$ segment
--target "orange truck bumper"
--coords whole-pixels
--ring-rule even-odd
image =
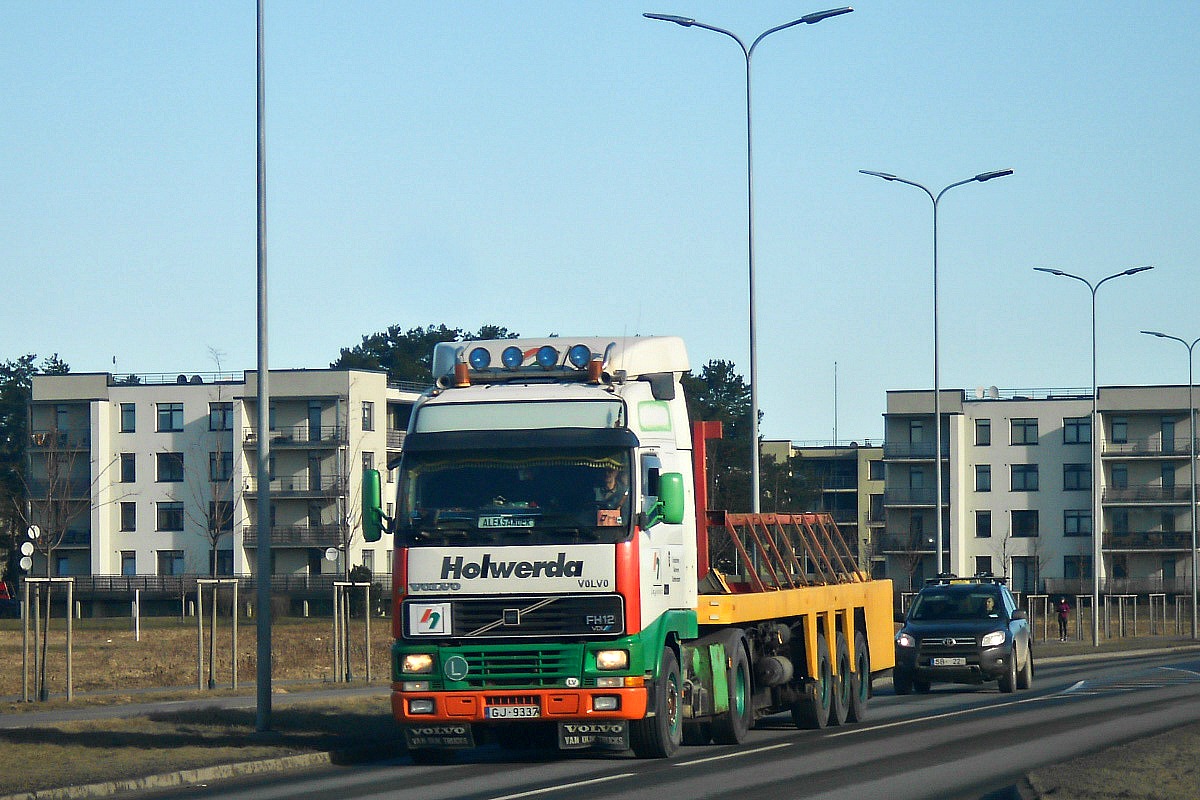
[[[599,689],[546,689],[505,692],[491,690],[444,692],[405,692],[394,683],[391,695],[393,713],[397,722],[411,725],[435,722],[464,723],[468,722],[601,720],[634,720],[644,718],[647,710],[647,691],[646,687]],[[495,718],[489,716],[488,707],[537,706],[539,713],[537,717]],[[410,714],[409,707],[412,700],[433,700],[433,713]],[[615,710],[596,711],[594,701],[596,697],[619,698]]]

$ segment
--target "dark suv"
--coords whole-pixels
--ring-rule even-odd
[[[930,580],[913,600],[906,615],[897,615],[897,621],[903,623],[895,638],[896,663],[893,672],[895,693],[928,692],[933,681],[974,684],[997,679],[1001,693],[1031,688],[1033,679],[1032,637],[1026,613],[1018,608],[1015,599],[1002,580],[985,575],[969,578],[942,576]]]

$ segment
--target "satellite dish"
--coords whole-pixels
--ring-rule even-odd
[[[332,547],[330,547],[325,550],[325,559],[331,562],[336,562],[338,558],[339,554],[339,549]]]
[[[27,530],[27,535],[29,539],[35,540],[39,538],[41,534],[41,528],[35,524],[30,526]]]
[[[176,384],[188,384],[188,379],[185,374],[178,374],[176,380]]]
[[[21,544],[20,551],[22,556],[31,556],[34,551],[34,546],[31,542],[27,541]]]
[[[984,387],[980,386],[975,388],[975,395],[976,399],[983,399],[984,395]]]
[[[988,387],[988,395],[990,399],[998,399],[999,395],[998,387],[994,385]]]
[[[25,556],[20,559],[19,565],[22,570],[28,572],[32,567],[32,560],[29,556]]]

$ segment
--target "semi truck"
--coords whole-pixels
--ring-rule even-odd
[[[869,579],[827,514],[737,514],[708,509],[707,441],[721,436],[719,422],[689,422],[681,378],[689,369],[686,348],[678,337],[653,337],[512,339],[437,344],[432,362],[435,385],[414,405],[401,456],[389,465],[389,482],[372,469],[364,477],[362,529],[367,542],[394,534],[391,708],[415,760],[440,760],[487,742],[631,751],[641,758],[670,758],[684,744],[739,744],[761,716],[789,713],[798,726],[818,729],[865,718],[874,675],[894,666],[891,581]],[[381,487],[394,484],[394,502],[385,506]]]

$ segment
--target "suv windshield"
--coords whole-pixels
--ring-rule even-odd
[[[623,448],[562,447],[458,451],[425,451],[406,454],[401,466],[397,529],[410,545],[465,546],[499,543],[556,544],[614,542],[624,539],[630,530],[629,452]]]
[[[919,621],[995,619],[1000,617],[1002,606],[1000,594],[992,590],[979,589],[971,591],[954,591],[926,590],[921,592],[914,601],[909,615],[910,619]]]

